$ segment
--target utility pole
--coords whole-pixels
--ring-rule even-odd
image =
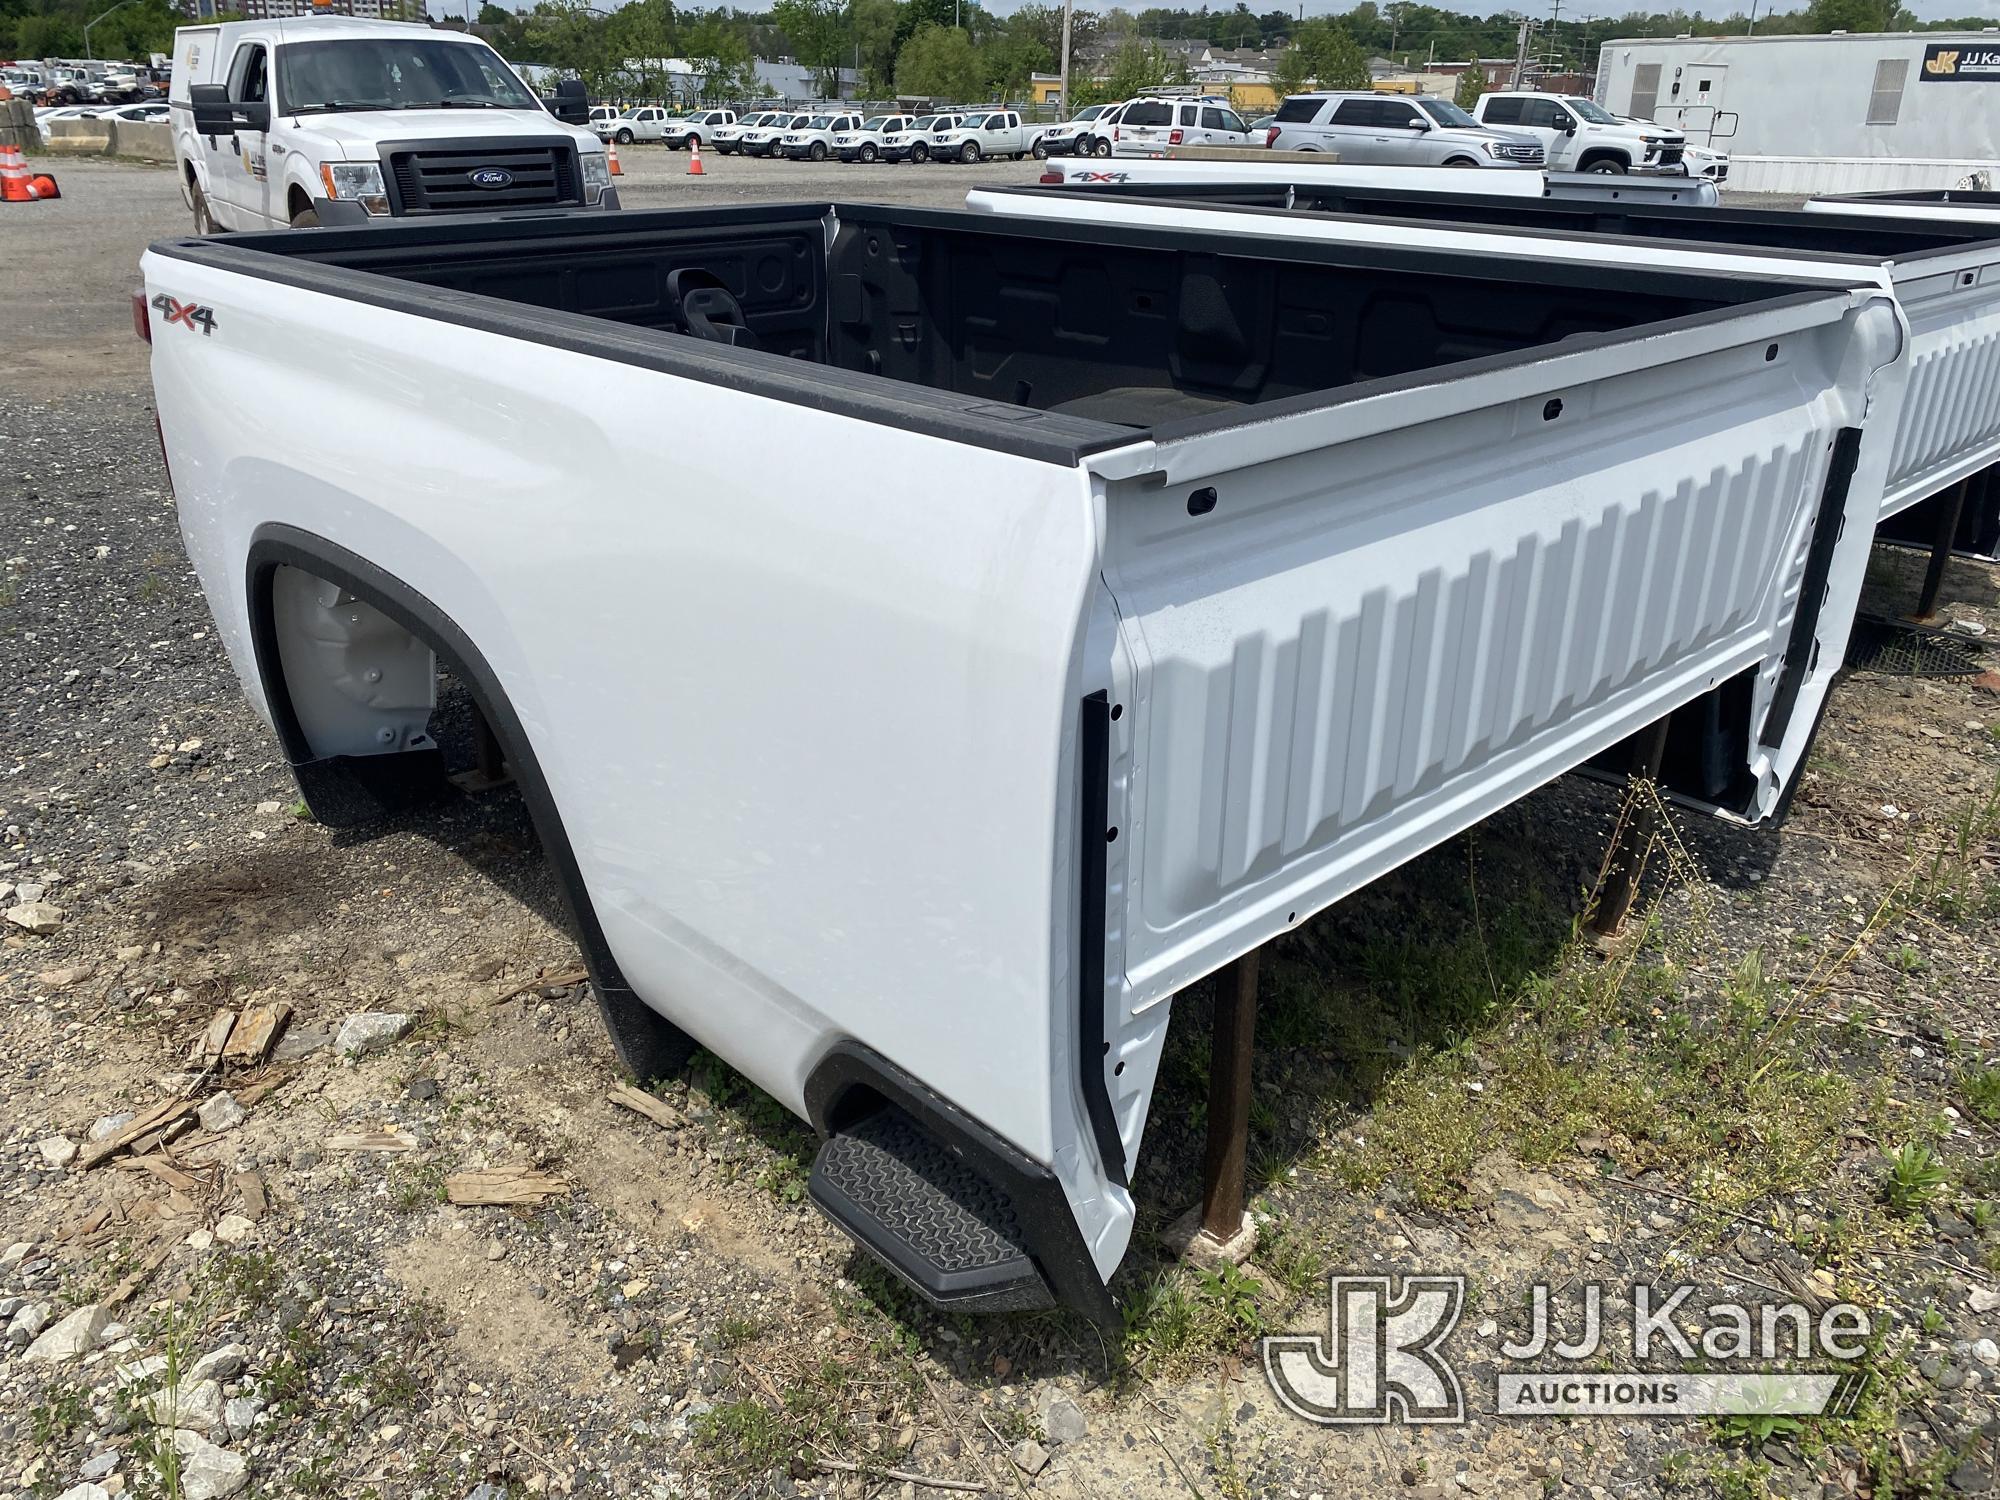
[[[1526,72],[1529,42],[1535,23],[1524,17],[1519,24],[1517,39],[1517,51],[1513,71],[1511,89],[1519,91],[1523,86]]]
[[[1757,9],[1757,0],[1751,0],[1747,34],[1754,35]]]
[[[1064,116],[1074,116],[1070,91],[1071,47],[1073,0],[1064,0],[1063,21],[1060,58],[1060,76],[1061,108]]]

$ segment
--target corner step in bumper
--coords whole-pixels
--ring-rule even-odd
[[[935,1305],[961,1311],[1019,1311],[1053,1306],[1055,1298],[1026,1250],[1015,1207],[1008,1196],[899,1107],[886,1105],[825,1140],[815,1159],[809,1179],[810,1197],[842,1230]]]

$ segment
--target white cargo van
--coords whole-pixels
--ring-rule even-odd
[[[448,213],[619,207],[602,144],[587,127],[588,106],[576,84],[560,100],[577,124],[559,121],[483,40],[411,24],[312,16],[183,28],[178,32],[170,96],[176,165],[197,232],[365,223]]]

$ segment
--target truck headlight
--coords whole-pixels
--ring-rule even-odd
[[[610,184],[610,174],[607,155],[602,152],[582,154],[580,159],[585,201],[588,205],[597,203]]]
[[[321,174],[329,199],[358,202],[369,215],[386,215],[391,213],[380,163],[370,162],[329,162],[322,165]]]
[[[1488,141],[1483,144],[1483,148],[1490,157],[1500,158],[1505,148],[1501,141]]]

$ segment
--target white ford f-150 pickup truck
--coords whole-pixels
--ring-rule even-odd
[[[183,27],[175,34],[175,62],[170,89],[173,145],[182,192],[199,232],[367,223],[433,215],[619,206],[604,145],[591,129],[580,82],[559,86],[556,108],[574,105],[574,124],[557,119],[484,41],[421,25],[318,16]]]
[[[1877,421],[1894,422],[1909,339],[1894,297],[1871,280],[1842,285],[1225,236],[1202,223],[1111,228],[818,202],[161,242],[143,258],[155,392],[184,538],[232,660],[319,816],[352,823],[442,781],[431,724],[438,664],[463,684],[498,739],[559,880],[620,1058],[643,1079],[670,1074],[698,1040],[816,1126],[811,1196],[844,1230],[929,1298],[968,1310],[1067,1304],[1104,1319],[1135,1222],[1131,1183],[1176,992],[1535,788],[1669,719],[1665,780],[1751,821],[1781,813],[1840,662],[1884,479]]]

